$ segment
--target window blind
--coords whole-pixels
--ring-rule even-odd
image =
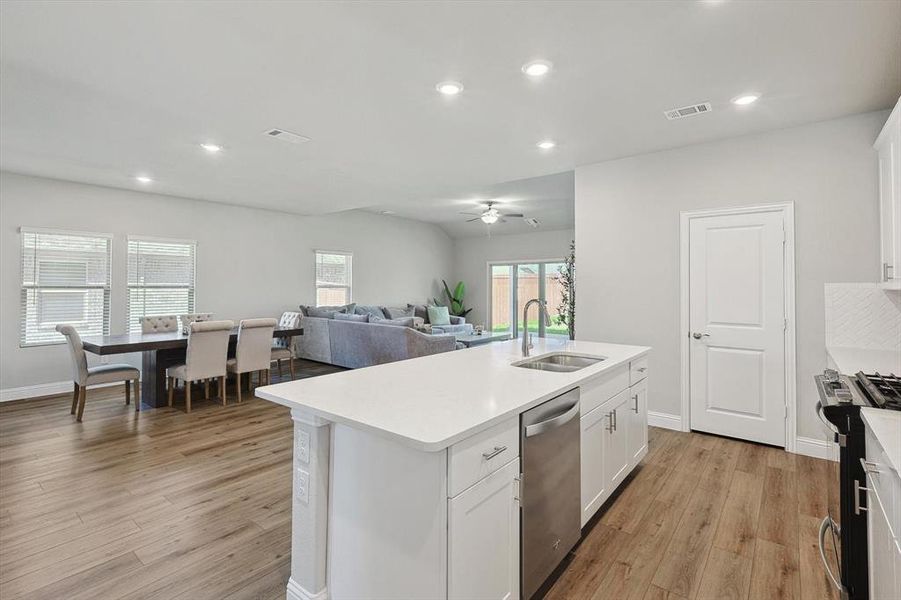
[[[21,315],[20,346],[26,346],[61,343],[65,341],[63,336],[55,331],[56,325],[62,323],[73,325],[82,336],[108,334],[110,318],[110,288],[111,238],[103,235],[46,231],[22,228],[21,233]]]
[[[315,251],[316,301],[317,306],[327,306],[349,304],[352,300],[352,257],[351,253]]]
[[[137,238],[128,238],[128,281],[127,314],[128,331],[141,332],[141,317],[156,315],[176,315],[195,312],[195,264],[196,242],[174,241]]]

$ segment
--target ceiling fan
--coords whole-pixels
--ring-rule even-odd
[[[480,220],[487,225],[491,225],[499,221],[499,222],[503,223],[507,221],[503,217],[518,218],[524,217],[524,215],[520,213],[501,213],[498,209],[494,207],[494,202],[489,201],[482,205],[486,208],[481,213],[463,212],[460,214],[475,216],[465,222],[472,222]]]

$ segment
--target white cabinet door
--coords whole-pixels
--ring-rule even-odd
[[[870,598],[876,600],[901,598],[901,572],[896,572],[896,566],[899,562],[896,556],[898,550],[878,495],[871,492],[867,494],[869,505],[867,511],[868,533],[869,585]]]
[[[520,527],[518,493],[519,459],[516,459],[448,501],[448,599],[474,600],[519,600]]]
[[[604,460],[605,484],[611,492],[623,481],[630,471],[630,461],[628,441],[630,393],[628,389],[616,395],[609,405],[609,410],[612,417],[612,428],[605,429],[604,454]]]
[[[647,415],[647,380],[645,379],[630,388],[630,402],[627,406],[628,416],[628,426],[627,431],[630,465],[633,467],[639,463],[647,453],[648,434]]]
[[[582,528],[603,503],[608,495],[605,484],[604,461],[604,447],[606,430],[612,428],[612,414],[606,410],[606,404],[597,407],[581,418],[581,441],[580,465],[581,471],[581,499],[582,515],[581,522]]]
[[[901,99],[892,112],[877,140],[875,147],[878,152],[879,178],[879,200],[881,265],[880,278],[885,281],[894,280],[901,280]]]

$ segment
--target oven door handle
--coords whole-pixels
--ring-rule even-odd
[[[834,441],[838,442],[841,447],[845,447],[847,443],[847,436],[843,434],[827,419],[823,413],[822,401],[818,400],[816,404],[816,412],[818,417],[829,431],[830,431],[835,435]]]
[[[825,538],[827,531],[834,526],[831,516],[827,515],[820,524],[818,543],[819,551],[823,565],[829,578],[834,586],[840,593],[842,599],[848,598],[847,591],[841,583],[836,578],[832,571],[827,559],[825,551]]]

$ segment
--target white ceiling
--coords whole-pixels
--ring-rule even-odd
[[[890,107],[901,90],[901,2],[742,2],[737,0],[688,2],[353,3],[275,2],[2,2],[0,14],[0,169],[117,187],[134,188],[133,175],[146,172],[157,180],[149,189],[161,193],[310,214],[375,206],[422,205],[444,211],[452,200],[466,200],[498,183],[569,171],[580,164]],[[713,113],[671,122],[662,117],[665,109],[702,101],[713,103]],[[541,82],[526,80],[519,67],[535,57],[554,61],[554,71]],[[274,126],[312,137],[308,144],[290,145],[261,135]],[[435,83],[447,79],[462,80],[466,89],[460,97],[446,99],[435,92]],[[728,99],[749,90],[764,94],[758,104],[739,110]],[[227,147],[220,156],[206,156],[196,144],[210,139]],[[534,143],[549,136],[560,142],[553,152],[538,152]]]

